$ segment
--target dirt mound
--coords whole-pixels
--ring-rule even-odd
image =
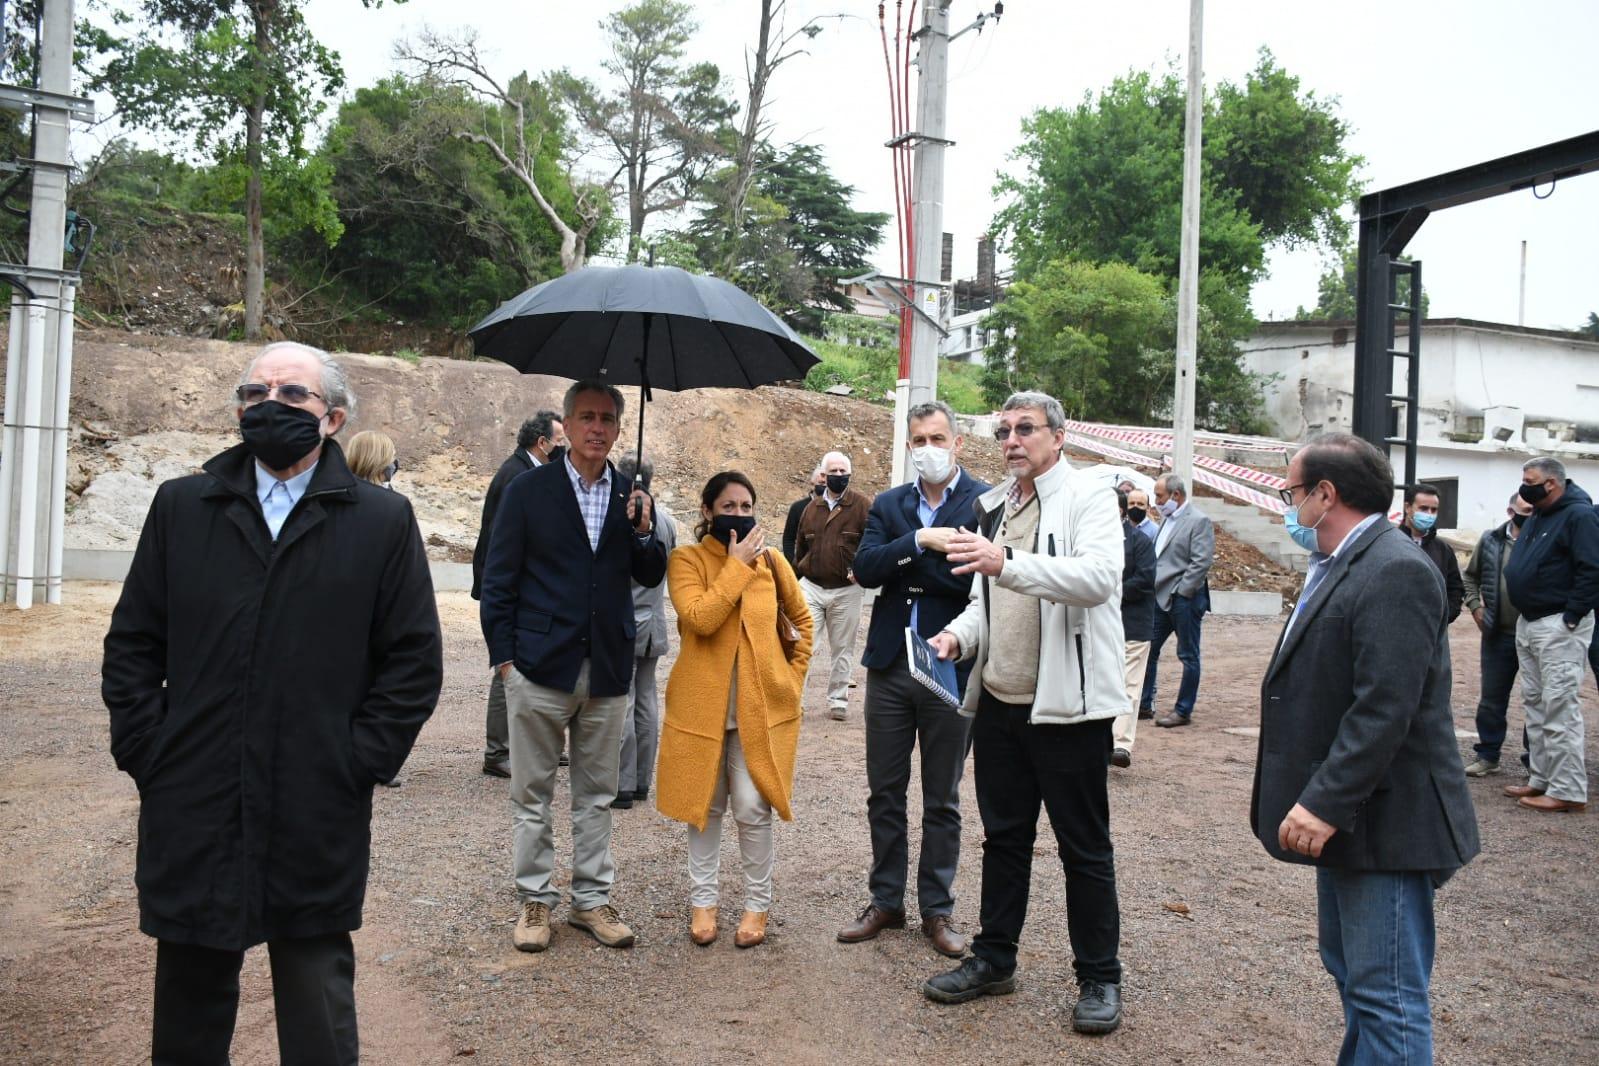
[[[255,345],[197,338],[80,329],[75,345],[67,541],[74,548],[132,548],[158,483],[195,471],[204,460],[234,442],[230,395]],[[412,499],[431,556],[466,562],[476,539],[483,492],[491,475],[511,449],[520,423],[541,408],[559,409],[567,379],[521,375],[497,362],[424,357],[417,361],[340,352],[359,403],[346,437],[365,428],[385,432],[395,440],[402,467],[395,486]],[[646,414],[645,446],[656,463],[655,492],[660,504],[688,525],[697,518],[699,491],[710,474],[730,468],[744,471],[756,485],[760,512],[776,534],[789,503],[807,491],[809,473],[822,454],[835,448],[853,457],[855,486],[872,493],[889,482],[893,413],[883,406],[786,387],[657,393]],[[1293,577],[1250,548],[1220,533],[1212,587],[1278,590],[1294,583]],[[977,475],[993,483],[1003,476],[998,448],[987,438],[971,437],[961,459]],[[636,440],[637,389],[623,389],[627,402],[618,456]]]

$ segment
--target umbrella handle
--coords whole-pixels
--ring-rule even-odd
[[[651,399],[651,393],[647,371],[647,355],[654,314],[647,313],[643,314],[643,349],[639,359],[640,375],[640,392],[639,415],[634,485],[647,493],[648,485],[641,476],[643,468],[643,446],[645,406]],[[629,516],[635,528],[640,528],[643,519],[642,507],[638,507]]]

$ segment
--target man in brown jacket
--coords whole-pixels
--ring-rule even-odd
[[[828,690],[829,715],[835,720],[846,719],[851,662],[862,609],[863,591],[854,579],[852,564],[868,519],[871,498],[848,488],[851,471],[850,458],[835,450],[825,455],[821,463],[826,482],[823,493],[811,502],[801,515],[794,565],[813,617],[814,648],[819,651],[822,633],[826,633],[831,666]],[[811,661],[822,659],[818,653]]]

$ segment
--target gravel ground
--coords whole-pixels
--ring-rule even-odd
[[[1216,618],[1206,622],[1206,671],[1195,727],[1141,732],[1131,771],[1113,771],[1111,791],[1122,905],[1127,1023],[1115,1036],[1093,1039],[1073,1035],[1062,879],[1046,826],[1041,828],[1017,994],[955,1007],[927,1003],[919,983],[948,965],[912,930],[858,946],[835,943],[833,932],[864,903],[868,847],[859,688],[846,723],[828,721],[816,673],[808,692],[794,823],[781,825],[773,934],[766,947],[738,952],[730,942],[739,903],[733,835],[724,843],[724,938],[706,950],[688,943],[684,830],[645,805],[616,813],[617,906],[639,934],[633,950],[608,950],[559,923],[549,952],[530,956],[511,949],[510,823],[502,782],[478,774],[486,674],[472,601],[452,593],[439,598],[448,636],[446,690],[396,790],[378,789],[366,927],[356,935],[363,1044],[368,1062],[605,1063],[1043,1063],[1078,1057],[1106,1064],[1331,1062],[1342,1028],[1336,997],[1315,953],[1313,874],[1269,861],[1246,827],[1254,740],[1258,680],[1279,624]],[[110,761],[98,688],[99,643],[117,587],[73,584],[66,608],[0,609],[0,826],[0,1057],[10,1064],[147,1062],[152,944],[138,932],[132,882],[137,794]],[[1498,796],[1510,773],[1472,783],[1486,851],[1439,894],[1434,1004],[1440,1063],[1599,1062],[1599,952],[1595,946],[1595,815],[1541,817]],[[275,1037],[264,951],[248,958],[234,1062],[275,1062]],[[969,775],[962,789],[968,814],[956,917],[967,931],[975,930],[981,837]],[[1466,621],[1454,627],[1456,725],[1469,732],[1477,693],[1475,633]],[[1162,691],[1170,698],[1176,662],[1168,647]],[[569,858],[570,832],[557,828],[562,864]],[[1584,706],[1599,713],[1590,678]]]

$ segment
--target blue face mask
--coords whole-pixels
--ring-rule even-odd
[[[1425,533],[1433,529],[1436,523],[1437,515],[1432,513],[1414,512],[1411,517],[1411,527],[1419,533]]]
[[[1298,519],[1299,508],[1295,506],[1289,508],[1284,517],[1286,530],[1293,541],[1302,548],[1314,552],[1319,551],[1316,527],[1308,527],[1300,525]]]

